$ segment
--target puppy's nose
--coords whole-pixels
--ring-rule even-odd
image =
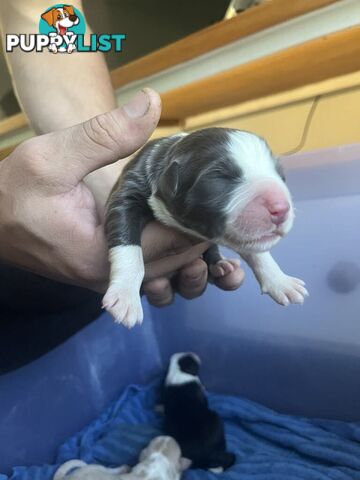
[[[272,204],[268,206],[268,209],[271,216],[272,223],[278,226],[282,224],[286,221],[290,207],[289,203],[287,201],[283,201],[281,202],[277,202]]]
[[[75,22],[77,20],[77,16],[75,15],[70,15],[69,18],[70,21]]]

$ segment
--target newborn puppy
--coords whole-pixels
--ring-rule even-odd
[[[90,465],[83,461],[76,459],[68,461],[61,465],[54,475],[53,480],[62,480],[66,478],[68,480],[116,480],[123,480],[123,475],[131,470],[127,465],[115,468],[109,468],[99,465],[94,464]]]
[[[308,293],[302,280],[285,275],[268,252],[292,227],[294,216],[292,203],[281,166],[270,150],[266,142],[254,134],[229,128],[208,128],[188,134],[180,134],[149,142],[127,165],[110,195],[107,205],[105,228],[108,243],[111,268],[109,287],[103,300],[103,306],[111,313],[115,320],[130,328],[142,322],[143,316],[139,293],[144,275],[144,265],[141,247],[141,233],[146,224],[155,218],[162,223],[199,239],[210,241],[212,245],[204,256],[212,276],[217,278],[229,275],[234,269],[234,261],[221,258],[218,245],[228,246],[238,253],[251,267],[259,283],[263,293],[268,293],[278,304],[302,303]]]
[[[66,477],[67,480],[180,480],[182,471],[189,467],[191,462],[181,457],[181,451],[179,446],[173,438],[165,436],[159,436],[152,440],[148,446],[141,453],[139,459],[139,463],[133,468],[126,466],[115,468],[108,468],[98,465],[88,465],[80,460],[71,460],[62,465],[55,474],[53,480],[62,480]]]
[[[230,467],[235,462],[235,455],[226,451],[226,444],[223,424],[218,414],[209,408],[206,394],[198,376],[200,361],[199,357],[192,353],[177,353],[171,357],[169,369],[165,381],[163,396],[165,423],[165,432],[175,438],[179,444],[183,455],[191,460],[193,468],[209,469],[215,472],[220,472]]]

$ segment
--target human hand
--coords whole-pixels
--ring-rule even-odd
[[[152,222],[143,230],[142,243],[142,248],[145,260],[145,276],[142,290],[153,305],[162,306],[172,303],[175,291],[185,298],[191,299],[201,295],[206,288],[208,281],[208,267],[204,260],[200,257],[210,245],[205,242],[194,245],[194,239],[185,236],[170,228],[156,222]],[[216,286],[224,290],[234,290],[240,287],[244,279],[244,273],[240,266],[240,260],[233,260],[233,272],[221,278],[212,279]]]
[[[133,103],[71,128],[37,137],[23,143],[8,157],[0,163],[0,260],[53,279],[102,291],[106,289],[108,274],[107,248],[103,227],[97,214],[93,195],[83,181],[84,177],[95,170],[131,154],[144,144],[155,128],[160,114],[160,99],[154,91],[147,90],[137,95]],[[187,238],[154,222],[145,229],[142,239],[146,269],[144,289],[151,302],[159,305],[169,303],[169,278],[179,271],[177,285],[180,293],[189,298],[201,293],[205,287],[207,279],[205,265],[200,256],[208,246],[204,243],[195,245]]]

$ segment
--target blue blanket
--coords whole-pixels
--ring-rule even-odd
[[[269,409],[248,400],[229,396],[209,394],[210,405],[224,418],[229,451],[236,453],[236,463],[231,469],[220,475],[198,470],[188,470],[184,475],[184,480],[226,479],[231,480],[360,480],[360,422],[352,423],[324,420],[311,420],[304,418],[279,414]],[[26,468],[16,467],[10,480],[49,480],[52,476],[58,465],[70,459],[79,458],[89,463],[99,463],[109,466],[136,463],[139,452],[153,437],[161,433],[162,416],[154,411],[157,398],[157,384],[147,387],[129,386],[119,399],[112,403],[101,416],[80,432],[68,440],[60,447],[56,461],[56,465]],[[9,480],[6,476],[0,474],[0,480]]]

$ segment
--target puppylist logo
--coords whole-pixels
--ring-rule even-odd
[[[61,4],[56,4],[41,14],[39,24],[39,34],[6,34],[6,52],[13,52],[16,47],[25,52],[41,52],[46,49],[53,53],[66,53],[70,54],[75,51],[82,52],[97,52],[95,51],[107,52],[113,49],[117,52],[122,52],[122,43],[126,38],[126,34],[91,34],[88,43],[85,42],[85,36],[86,26],[84,17],[80,11],[71,5]]]

